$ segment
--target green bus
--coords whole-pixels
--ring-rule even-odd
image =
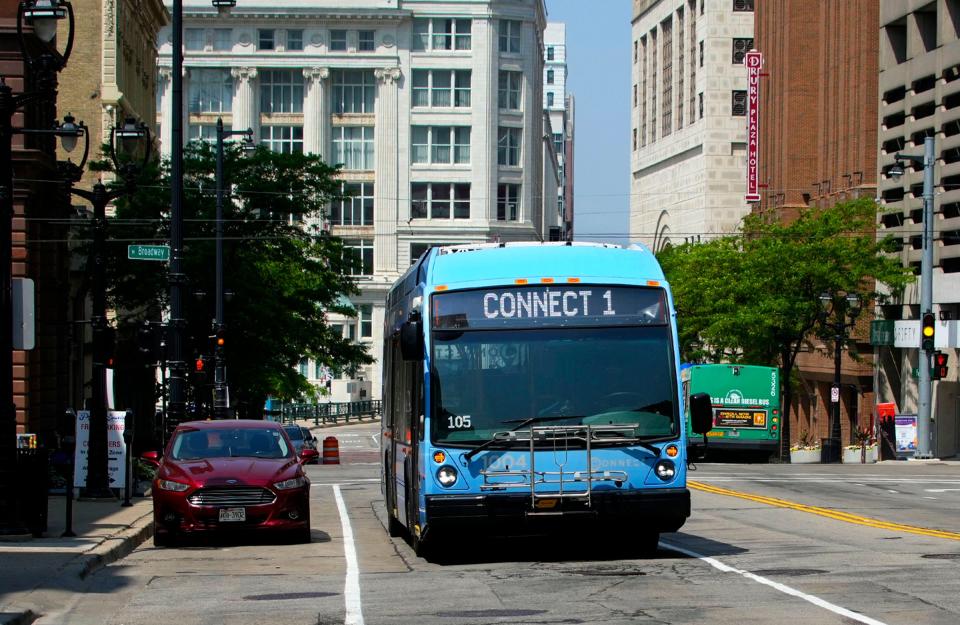
[[[708,450],[728,452],[738,458],[768,456],[778,450],[780,440],[781,412],[779,374],[778,368],[762,366],[726,364],[699,364],[685,366],[680,374],[685,398],[700,392],[710,394],[713,411],[713,429],[708,434]],[[686,418],[689,445],[700,444],[702,437],[693,435],[688,411]]]

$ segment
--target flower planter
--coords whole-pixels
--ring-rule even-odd
[[[846,464],[857,464],[861,463],[861,450],[859,447],[854,449],[846,448],[846,446],[843,450],[842,462]],[[865,460],[866,463],[875,463],[878,459],[878,446],[867,446]]]
[[[790,460],[792,464],[801,464],[820,463],[821,459],[821,449],[804,449],[800,450],[790,450]]]

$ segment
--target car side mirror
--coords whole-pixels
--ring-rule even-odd
[[[141,454],[141,458],[146,460],[159,461],[159,452],[153,450],[151,451],[146,451]]]
[[[299,459],[302,464],[306,464],[315,460],[319,458],[319,453],[316,449],[303,448],[299,453]]]
[[[690,414],[692,431],[697,434],[705,435],[713,429],[713,413],[711,400],[709,394],[705,393],[697,393],[689,396],[690,408]]]
[[[414,319],[406,322],[402,325],[400,333],[400,340],[401,354],[404,361],[417,361],[423,359],[424,351],[424,345],[422,323],[419,319]]]

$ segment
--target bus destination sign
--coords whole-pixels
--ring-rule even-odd
[[[525,287],[475,290],[434,294],[432,301],[432,323],[434,329],[445,330],[486,329],[510,327],[543,327],[633,325],[664,325],[668,322],[665,292],[659,288],[591,286],[568,285],[546,285],[538,287]]]

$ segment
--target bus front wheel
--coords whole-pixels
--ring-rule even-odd
[[[391,511],[388,511],[388,532],[389,536],[395,538],[404,536],[406,532],[406,529],[394,515]]]

